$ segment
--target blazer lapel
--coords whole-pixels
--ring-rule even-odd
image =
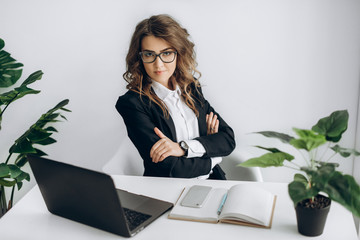
[[[161,115],[160,115],[163,120],[166,124],[170,130],[171,136],[166,136],[169,138],[173,140],[173,141],[177,141],[177,139],[175,127],[174,123],[170,115],[169,116],[168,118],[165,117],[161,111]]]
[[[177,141],[177,137],[174,123],[170,115],[169,116],[168,118],[165,117],[161,108],[157,105],[152,103],[151,108],[153,108],[156,113],[154,114],[160,117],[161,121],[157,127],[159,127],[162,132],[163,130],[164,135],[170,139],[174,141]]]
[[[195,104],[198,111],[199,111],[199,115],[198,120],[199,130],[200,136],[206,136],[207,132],[206,119],[206,113],[203,108],[202,108],[198,102],[195,103]]]

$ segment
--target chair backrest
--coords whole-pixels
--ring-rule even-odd
[[[118,150],[112,158],[103,166],[102,170],[106,173],[112,175],[129,175],[142,176],[144,172],[143,160],[134,145],[127,136],[122,142]]]
[[[256,167],[246,168],[247,167],[236,166],[239,164],[247,160],[252,157],[250,154],[245,151],[240,151],[239,149],[235,149],[229,156],[223,158],[222,162],[219,164],[223,170],[226,174],[226,178],[229,180],[253,181],[263,182],[262,174],[260,168]]]

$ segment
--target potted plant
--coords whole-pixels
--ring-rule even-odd
[[[293,162],[294,156],[278,149],[259,146],[255,146],[268,152],[263,155],[250,159],[240,164],[242,167],[278,167],[283,166],[298,170],[304,174],[296,173],[293,180],[288,186],[288,192],[294,204],[296,210],[298,226],[298,231],[302,234],[308,236],[317,236],[322,234],[327,214],[330,208],[331,200],[339,203],[352,212],[355,216],[360,217],[360,187],[352,176],[344,174],[335,169],[340,165],[329,161],[338,153],[343,157],[360,156],[359,152],[353,149],[343,148],[338,145],[343,133],[347,130],[349,114],[347,110],[334,111],[330,116],[325,117],[321,119],[310,129],[304,129],[292,128],[297,136],[296,138],[286,134],[272,131],[263,131],[257,133],[266,137],[275,138],[287,144],[289,144],[300,152],[305,164],[301,166]],[[332,154],[329,157],[329,149]]]
[[[66,119],[59,111],[70,111],[63,107],[68,104],[69,100],[65,99],[45,113],[41,115],[39,119],[23,134],[10,145],[8,156],[2,163],[0,160],[0,218],[12,207],[13,203],[15,185],[19,191],[22,188],[24,180],[30,181],[30,174],[21,169],[27,162],[27,154],[32,154],[40,156],[47,154],[35,146],[40,145],[47,145],[57,142],[51,135],[58,130],[48,124],[58,122],[60,118]],[[41,78],[43,74],[41,70],[33,73],[18,87],[12,87],[21,78],[23,64],[18,62],[11,57],[9,53],[3,50],[5,43],[0,37],[0,88],[5,89],[6,92],[0,92],[0,132],[1,130],[1,121],[10,104],[28,94],[37,94],[41,91],[29,88],[28,86]],[[9,201],[7,198],[5,188],[7,187],[12,188]],[[3,139],[2,143],[6,142]]]

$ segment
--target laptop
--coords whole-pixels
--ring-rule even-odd
[[[97,228],[122,236],[127,237],[133,236],[174,206],[172,203],[160,200],[118,189],[116,189],[112,178],[106,174],[60,162],[36,156],[29,155],[28,160],[49,212],[62,217]]]

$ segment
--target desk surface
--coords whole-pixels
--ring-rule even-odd
[[[235,184],[255,184],[269,190],[278,196],[274,216],[272,229],[262,229],[229,224],[215,224],[167,219],[168,212],[131,239],[211,239],[257,239],[274,239],[278,240],[303,239],[310,239],[300,235],[297,231],[295,212],[287,191],[287,183],[269,183],[226,181],[180,179],[126,176],[113,176],[116,187],[136,193],[146,195],[175,203],[184,186],[197,184],[228,188]],[[12,208],[0,221],[0,239],[20,240],[27,239],[46,240],[50,239],[54,240],[73,239],[81,240],[102,239],[122,239],[119,236],[81,224],[51,214],[47,210],[37,185]],[[335,239],[358,240],[352,214],[337,203],[333,201],[323,234],[318,237],[312,237],[311,239],[324,239],[328,240]]]

